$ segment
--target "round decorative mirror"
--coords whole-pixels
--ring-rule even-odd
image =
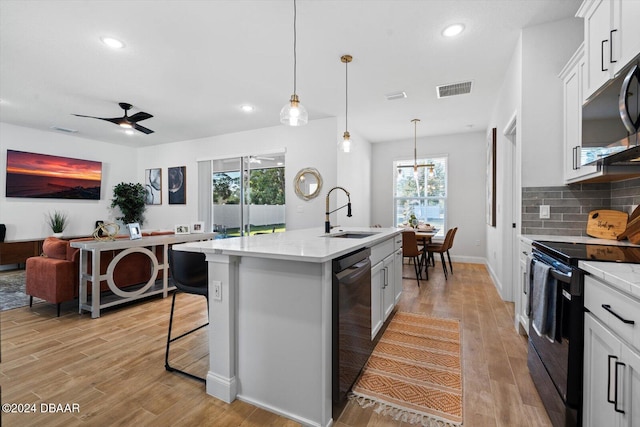
[[[295,193],[303,200],[309,200],[317,197],[320,193],[322,186],[322,178],[319,172],[314,168],[304,168],[298,172],[294,180]]]

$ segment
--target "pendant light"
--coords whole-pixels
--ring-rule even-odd
[[[414,123],[414,161],[413,165],[404,165],[398,166],[398,171],[399,173],[401,168],[405,168],[412,167],[415,179],[417,180],[418,176],[418,168],[425,167],[429,168],[429,177],[433,177],[435,175],[434,168],[435,165],[433,163],[423,164],[417,164],[417,123],[421,119],[413,119],[410,121]]]
[[[296,74],[297,58],[296,51],[297,45],[296,22],[297,17],[296,2],[297,1],[293,0],[294,12],[294,41],[293,45],[294,57],[294,89],[290,100],[282,109],[280,113],[280,123],[290,126],[299,126],[306,125],[308,121],[308,114],[304,106],[300,102],[296,90]]]
[[[351,55],[343,55],[341,58],[341,62],[345,64],[345,131],[343,135],[343,140],[341,146],[343,152],[347,153],[351,153],[351,144],[350,135],[348,131],[348,75],[347,71],[348,65],[353,59]]]

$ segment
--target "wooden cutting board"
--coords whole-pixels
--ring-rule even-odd
[[[586,234],[592,237],[616,240],[619,235],[623,233],[626,229],[629,215],[625,212],[612,210],[594,210],[589,213],[587,225]]]

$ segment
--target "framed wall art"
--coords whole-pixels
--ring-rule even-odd
[[[102,169],[102,162],[11,150],[7,150],[6,175],[6,197],[43,198],[68,199],[81,199],[100,200]]]
[[[146,195],[146,205],[162,205],[162,172],[161,168],[155,168],[153,169],[145,169],[145,175],[144,186],[147,192]]]
[[[486,219],[489,226],[496,227],[496,178],[497,170],[496,166],[497,146],[497,128],[492,128],[487,139],[487,158],[486,181]]]
[[[179,167],[172,167],[168,168],[168,184],[169,204],[186,204],[186,166],[181,166]]]

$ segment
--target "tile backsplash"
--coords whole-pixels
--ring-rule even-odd
[[[612,183],[586,184],[575,184],[553,187],[526,187],[522,189],[522,221],[521,234],[585,236],[588,213],[596,209],[610,209],[619,210],[630,213],[636,205],[640,204],[640,178]],[[550,219],[539,219],[540,205],[550,205]]]

